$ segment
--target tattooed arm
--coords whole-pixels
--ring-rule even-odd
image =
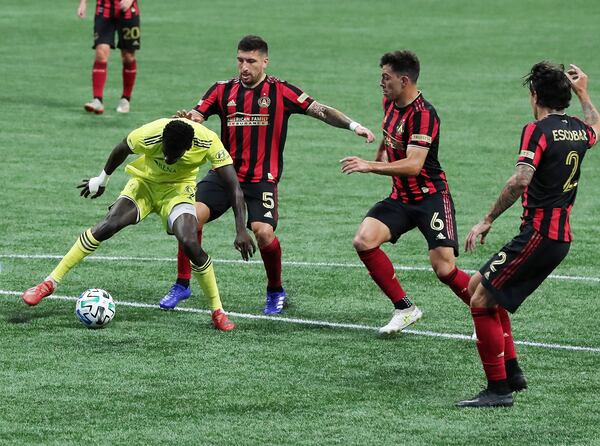
[[[572,88],[576,95],[577,95],[582,107],[584,114],[584,121],[589,125],[594,128],[596,134],[600,136],[600,115],[592,102],[587,90],[588,77],[580,68],[575,65],[571,64],[569,69],[566,74],[569,79]]]
[[[485,244],[485,239],[491,228],[493,221],[514,204],[523,193],[531,181],[535,171],[531,166],[524,164],[520,164],[516,166],[515,171],[509,179],[500,194],[500,195],[484,219],[473,227],[467,237],[465,245],[465,251],[471,251],[475,249],[477,238],[481,235],[481,244]]]
[[[339,110],[321,103],[315,101],[307,108],[307,114],[324,122],[332,126],[340,128],[350,129],[359,136],[365,137],[367,142],[372,142],[375,138],[372,132],[367,128],[353,121]]]

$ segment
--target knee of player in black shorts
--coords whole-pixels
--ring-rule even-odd
[[[252,230],[260,247],[268,246],[274,239],[275,235],[274,230],[272,226],[268,224],[252,224]]]

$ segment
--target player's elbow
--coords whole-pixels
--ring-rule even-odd
[[[422,169],[422,164],[417,162],[413,162],[408,165],[408,175],[413,176],[418,176]]]
[[[509,182],[510,185],[513,190],[517,191],[522,192],[526,189],[530,182],[530,178],[526,176],[520,175],[514,175]]]

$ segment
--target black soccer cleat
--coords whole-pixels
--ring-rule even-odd
[[[514,401],[512,393],[502,394],[498,394],[488,389],[485,389],[473,398],[457,402],[455,405],[460,408],[469,407],[512,407]]]
[[[523,372],[520,368],[519,370],[515,372],[511,375],[507,377],[507,382],[512,392],[519,392],[524,390],[528,388],[528,382]]]

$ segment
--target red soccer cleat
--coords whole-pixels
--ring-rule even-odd
[[[49,296],[54,292],[55,288],[53,282],[49,280],[47,280],[27,290],[23,293],[22,298],[25,303],[31,306],[37,305],[43,298]]]
[[[227,316],[222,309],[218,309],[213,312],[211,316],[213,325],[215,329],[222,331],[230,331],[235,328],[235,324],[230,321]]]

